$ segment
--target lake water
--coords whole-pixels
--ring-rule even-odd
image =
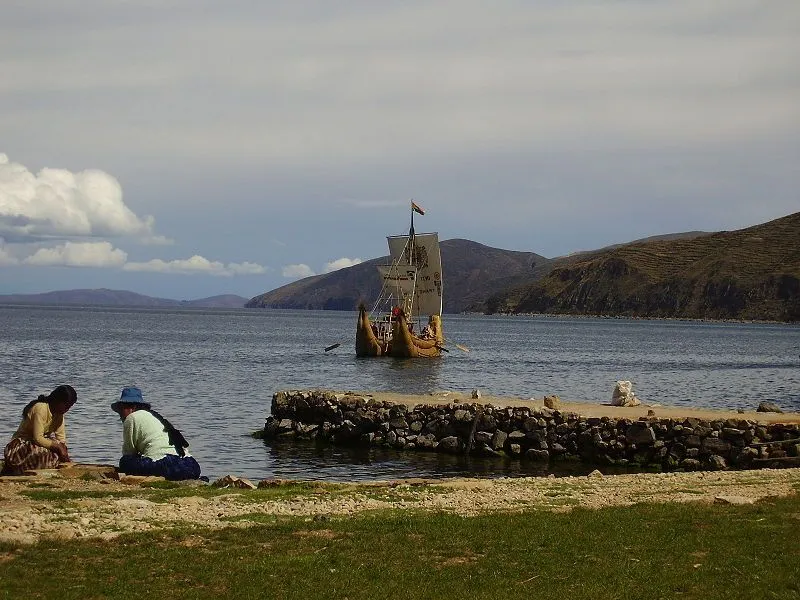
[[[793,325],[506,316],[445,315],[443,321],[451,352],[436,360],[357,359],[354,354],[355,313],[326,311],[73,308],[0,306],[0,443],[5,444],[18,425],[22,407],[28,401],[62,383],[73,384],[80,399],[67,416],[68,441],[74,461],[116,464],[121,448],[121,423],[109,407],[124,385],[137,384],[155,408],[183,430],[205,474],[212,479],[230,473],[257,480],[269,477],[335,480],[361,480],[450,475],[516,475],[532,467],[504,461],[375,450],[318,449],[308,444],[265,444],[249,435],[264,425],[273,392],[286,389],[324,388],[340,391],[389,391],[420,394],[448,390],[525,398],[556,394],[565,400],[607,403],[617,379],[632,380],[635,393],[647,404],[753,410],[761,400],[772,400],[786,410],[800,411],[800,327]],[[341,346],[326,354],[323,349],[337,341]],[[470,348],[469,354],[456,349],[455,342]]]

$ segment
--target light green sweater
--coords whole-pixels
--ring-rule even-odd
[[[123,424],[123,455],[141,455],[156,461],[161,459],[168,454],[177,455],[176,448],[170,444],[168,435],[162,423],[154,416],[146,410],[137,410],[126,417]],[[187,450],[184,456],[190,456]]]

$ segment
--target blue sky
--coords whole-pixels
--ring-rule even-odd
[[[464,238],[500,248],[531,251],[550,257],[658,234],[692,230],[732,230],[800,211],[800,2],[789,0],[470,1],[216,2],[207,1],[5,0],[0,6],[0,295],[101,286],[182,300],[233,292],[249,298],[295,280],[387,254],[385,236],[407,230],[410,197],[427,210],[416,229],[439,231],[441,239]]]

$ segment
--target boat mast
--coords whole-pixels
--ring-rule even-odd
[[[409,232],[408,251],[408,263],[418,268],[416,263],[415,242],[414,217],[414,212],[419,212],[424,215],[424,211],[411,199],[411,220]],[[415,274],[414,287],[411,297],[411,303],[408,316],[409,320],[413,320],[415,317],[414,312],[415,308],[418,311],[417,303],[415,303],[417,291],[417,282],[416,280],[418,273]],[[419,315],[417,313],[416,318],[419,319]]]

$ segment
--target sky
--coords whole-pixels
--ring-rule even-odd
[[[800,3],[796,0],[452,0],[300,0],[296,2],[181,0],[4,0],[0,5],[0,295],[83,288],[122,289],[164,298],[193,299],[228,293],[250,298],[309,275],[323,273],[388,254],[384,236],[408,231],[411,198],[427,212],[415,218],[416,231],[438,231],[441,239],[463,238],[499,248],[534,252],[549,258],[659,234],[740,229],[800,211]]]

